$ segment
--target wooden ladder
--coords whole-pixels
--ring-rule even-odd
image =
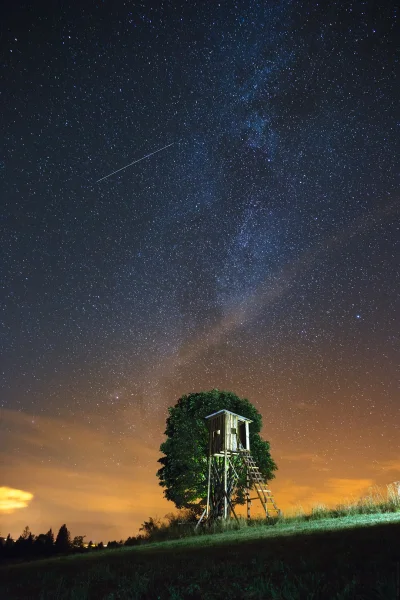
[[[276,504],[272,493],[268,488],[254,459],[248,450],[241,448],[241,454],[243,461],[246,466],[251,486],[253,486],[257,493],[259,499],[265,511],[267,519],[271,516],[270,513],[271,511],[275,513],[275,516],[279,516],[281,513]]]

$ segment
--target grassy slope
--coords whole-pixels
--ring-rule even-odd
[[[2,567],[0,571],[0,598],[80,599],[105,598],[112,600],[129,598],[174,599],[192,598],[203,599],[251,598],[283,600],[304,599],[367,599],[397,600],[397,571],[400,559],[400,513],[356,516],[303,522],[284,522],[273,527],[250,527],[213,535],[206,535],[131,548],[91,553]]]

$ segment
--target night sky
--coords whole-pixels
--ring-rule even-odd
[[[0,535],[19,535],[27,523],[36,534],[66,523],[73,534],[104,541],[135,534],[144,519],[171,511],[155,476],[168,408],[184,393],[215,388],[231,390],[254,403],[263,416],[263,432],[279,468],[271,487],[282,509],[361,497],[370,486],[400,480],[398,367],[399,315],[399,80],[396,56],[397,14],[392,2],[189,1],[15,2],[6,2],[1,21],[1,235],[2,257],[0,444]],[[97,180],[162,148],[157,153],[105,179]]]

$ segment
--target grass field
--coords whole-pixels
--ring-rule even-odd
[[[0,567],[0,598],[6,600],[27,598],[47,600],[126,599],[234,599],[238,598],[286,600],[321,599],[399,600],[400,526],[400,513],[387,513],[304,520],[289,519],[272,526],[246,526],[217,534],[192,537],[115,550],[107,550]]]

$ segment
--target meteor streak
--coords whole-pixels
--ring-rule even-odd
[[[97,183],[121,171],[141,161],[146,159],[159,152],[173,145],[175,143],[171,143],[163,147],[152,152],[145,156],[140,158],[125,166],[101,178],[96,181],[96,183]]]

